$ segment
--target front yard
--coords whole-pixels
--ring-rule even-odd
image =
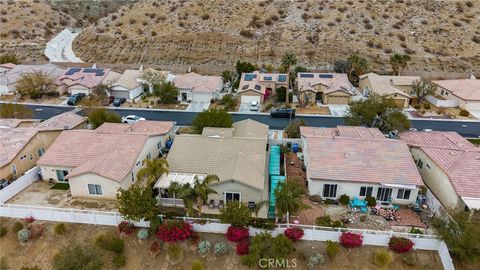
[[[329,107],[327,106],[307,105],[308,106],[301,108],[303,107],[298,106],[298,103],[292,103],[292,108],[295,108],[296,112],[296,114],[310,114],[327,115],[331,115],[331,113]]]
[[[188,106],[188,104],[174,103],[176,104],[166,104],[158,102],[158,97],[153,96],[149,96],[137,101],[128,101],[122,104],[121,107],[142,108],[164,109],[179,110],[185,110]]]

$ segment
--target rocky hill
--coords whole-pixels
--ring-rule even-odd
[[[301,64],[310,67],[320,67],[344,58],[350,53],[357,50],[368,58],[376,70],[389,69],[388,58],[393,52],[408,53],[412,58],[410,70],[435,71],[479,72],[480,66],[480,1],[428,0],[319,0],[284,1],[192,0],[166,1],[141,0],[134,4],[125,5],[116,12],[99,20],[97,24],[88,28],[75,40],[74,49],[77,55],[86,61],[144,63],[158,64],[173,68],[186,68],[193,64],[193,68],[206,72],[217,72],[232,67],[238,58],[260,64],[278,66],[282,55],[287,52],[295,53]]]

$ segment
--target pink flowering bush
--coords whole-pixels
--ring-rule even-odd
[[[170,243],[174,243],[185,240],[190,238],[194,232],[192,228],[192,225],[186,222],[179,220],[168,220],[161,224],[158,228],[157,234],[157,238],[162,241]]]
[[[236,246],[236,254],[240,256],[247,255],[249,252],[249,247],[250,243],[249,243],[248,239],[245,239],[237,243]]]
[[[36,219],[32,216],[27,216],[29,217],[26,217],[22,220],[26,223],[29,224],[34,222],[35,220]]]
[[[135,226],[131,223],[127,221],[121,221],[117,227],[117,228],[119,232],[120,233],[127,236],[133,233],[134,227]]]
[[[239,227],[229,226],[226,233],[227,240],[234,242],[239,242],[249,237],[249,232],[248,228],[243,227]]]
[[[284,233],[287,238],[294,242],[295,242],[301,239],[304,235],[304,230],[301,228],[296,227],[292,227],[287,229],[286,229]]]
[[[340,242],[344,247],[349,248],[354,248],[362,246],[363,242],[363,235],[350,232],[343,232],[340,237]]]
[[[413,249],[414,244],[410,239],[399,237],[392,236],[390,239],[389,244],[389,248],[394,251],[398,253],[406,253]]]

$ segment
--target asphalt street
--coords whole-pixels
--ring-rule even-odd
[[[418,130],[427,129],[442,131],[455,131],[465,137],[471,137],[475,138],[480,137],[480,121],[431,120],[411,120],[412,126]],[[148,120],[161,120],[176,121],[178,125],[190,125],[198,112],[170,111],[165,111],[130,109],[126,109],[108,108],[123,116],[133,114],[144,118]],[[270,129],[284,129],[288,124],[291,119],[276,118],[272,118],[267,114],[243,114],[236,113],[232,114],[234,121],[244,120],[249,118],[263,123],[269,125]],[[344,124],[343,118],[339,117],[309,116],[297,116],[296,119],[303,119],[308,126],[323,127],[333,127]],[[28,105],[34,112],[34,118],[41,119],[46,119],[55,115],[74,109],[73,107],[65,107],[41,105]],[[85,114],[81,110],[78,114]]]

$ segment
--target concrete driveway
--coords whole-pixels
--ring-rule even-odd
[[[210,105],[210,102],[193,102],[189,104],[189,105],[186,109],[186,111],[195,112],[201,112],[205,110],[209,110],[208,109]]]
[[[239,106],[239,110],[237,111],[243,113],[248,114],[255,114],[259,112],[260,112],[261,108],[261,105],[258,111],[250,111],[250,103],[242,103]]]
[[[332,104],[328,104],[328,106],[332,116],[342,117],[346,115],[349,106],[348,105]]]

